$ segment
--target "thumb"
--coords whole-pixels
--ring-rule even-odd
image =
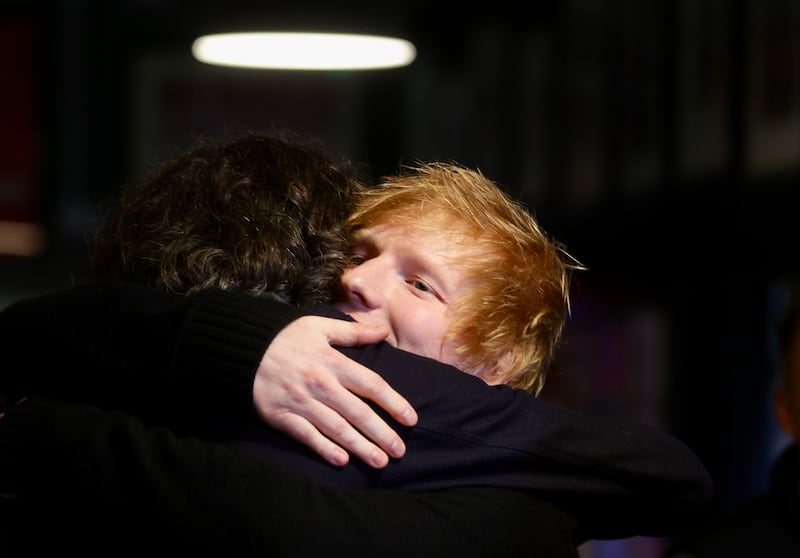
[[[330,330],[328,337],[330,344],[342,346],[354,346],[377,343],[386,339],[389,334],[389,330],[388,326],[382,325],[369,325],[356,322],[347,322],[343,321],[335,328]]]

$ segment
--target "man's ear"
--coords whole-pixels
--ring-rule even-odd
[[[507,371],[515,364],[514,359],[514,353],[513,349],[503,354],[499,359],[495,360],[492,364],[488,364],[480,368],[475,375],[479,376],[489,385],[513,384],[516,375]]]
[[[790,395],[784,387],[778,387],[774,393],[773,400],[773,405],[779,424],[784,431],[794,439],[798,439],[798,432],[795,432],[793,419],[792,421],[793,413],[792,404]]]

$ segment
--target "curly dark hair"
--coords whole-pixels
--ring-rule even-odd
[[[299,306],[333,301],[338,291],[341,272],[349,260],[345,222],[353,209],[356,197],[366,184],[365,169],[349,159],[333,153],[316,140],[287,131],[271,131],[267,133],[248,132],[230,141],[198,139],[191,147],[159,165],[140,180],[127,184],[90,238],[91,265],[98,276],[135,281],[175,293],[188,294],[209,287],[238,290],[255,295],[273,294]]]

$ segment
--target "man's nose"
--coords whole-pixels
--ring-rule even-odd
[[[345,295],[351,302],[359,304],[369,308],[375,308],[380,307],[386,282],[385,271],[381,261],[377,258],[372,258],[357,266],[346,270],[343,274],[341,280]]]

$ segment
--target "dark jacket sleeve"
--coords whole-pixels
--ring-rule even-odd
[[[0,387],[10,401],[34,394],[132,411],[143,418],[162,423],[167,417],[191,430],[213,409],[220,415],[241,416],[253,415],[252,388],[256,369],[267,347],[279,330],[300,315],[297,309],[269,298],[260,299],[256,307],[251,296],[212,296],[210,291],[191,297],[162,293],[139,285],[113,281],[95,281],[16,302],[0,312],[0,332],[6,360],[21,365],[6,367],[2,372]],[[178,350],[193,352],[192,361],[178,360]]]
[[[291,473],[230,448],[189,438],[180,438],[164,428],[147,428],[133,416],[83,405],[59,403],[33,398],[11,407],[0,421],[0,493],[9,493],[8,479],[16,479],[17,498],[0,498],[0,539],[8,553],[79,550],[90,555],[115,549],[128,553],[158,550],[241,556],[443,557],[545,556],[578,558],[571,519],[555,508],[524,493],[496,488],[468,488],[421,494],[396,491],[348,491],[325,487],[306,477]]]

